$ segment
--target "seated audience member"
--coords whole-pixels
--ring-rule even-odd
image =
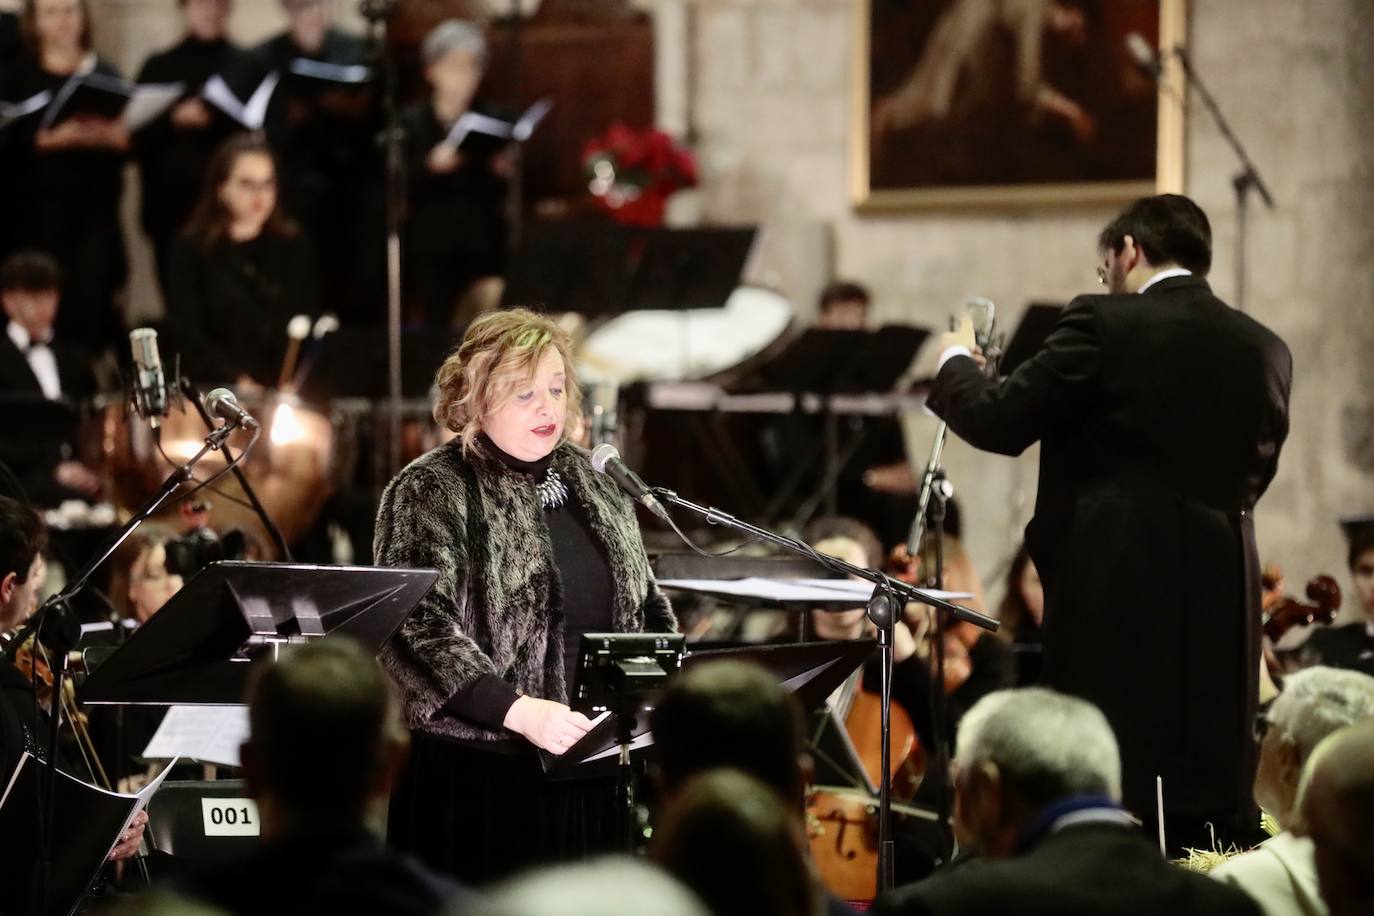
[[[236,914],[320,914],[344,912],[403,914],[434,914],[460,893],[457,885],[384,846],[381,833],[391,786],[405,763],[408,745],[394,689],[375,659],[348,638],[336,636],[286,651],[276,663],[258,667],[251,676],[248,692],[250,735],[240,754],[249,793],[257,800],[261,824],[262,846],[245,860],[227,863],[189,879],[178,891]]]
[[[1039,683],[1042,657],[1041,649],[1044,603],[1044,594],[1037,570],[1024,543],[1017,551],[1007,576],[1005,594],[999,608],[1000,636],[1013,646],[1016,674],[1016,686],[1032,686]]]
[[[1339,626],[1315,627],[1298,653],[1302,663],[1308,665],[1316,664],[1351,669],[1374,675],[1374,521],[1345,522],[1349,544],[1347,563],[1355,589],[1355,597],[1362,618],[1356,622]]]
[[[1294,833],[1297,791],[1304,764],[1321,739],[1356,721],[1374,717],[1374,678],[1364,674],[1318,666],[1288,676],[1283,691],[1257,720],[1256,734],[1262,733],[1259,764],[1255,782],[1255,797],[1261,808],[1271,814],[1283,830],[1251,852],[1230,859],[1210,872],[1211,877],[1231,883],[1253,896],[1267,916],[1322,916],[1327,912],[1320,898],[1311,839]]]
[[[31,248],[13,253],[0,264],[0,302],[7,320],[5,335],[0,340],[0,395],[17,410],[21,402],[61,401],[70,402],[90,397],[94,393],[95,383],[85,353],[56,338],[54,330],[59,309],[62,274],[55,259]],[[12,466],[29,497],[48,508],[70,498],[94,499],[101,490],[96,473],[71,457],[75,428],[73,419],[71,432],[64,435],[59,426],[51,430],[51,437],[41,441],[19,436],[0,447],[0,458]]]
[[[966,714],[958,737],[955,764],[955,833],[962,847],[979,858],[878,899],[876,911],[897,914],[1042,914],[1060,916],[1114,914],[1259,914],[1246,894],[1164,861],[1155,844],[1139,833],[1128,814],[1119,807],[1121,768],[1116,740],[1103,714],[1090,704],[1040,687],[995,692],[978,703]]]
[[[1317,874],[1322,897],[1331,916],[1365,916],[1374,911],[1374,720],[1365,719],[1327,737],[1316,747],[1303,773],[1298,802],[1300,829],[1313,842]]]
[[[818,896],[808,864],[806,845],[793,805],[764,783],[738,770],[717,769],[694,776],[675,793],[656,826],[649,857],[701,898],[714,916],[797,916],[816,912]]]
[[[537,869],[496,886],[485,899],[470,907],[451,910],[452,916],[648,916],[708,916],[708,911],[693,894],[660,869],[633,858],[614,856],[577,863]]]

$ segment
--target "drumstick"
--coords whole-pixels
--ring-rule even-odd
[[[338,330],[340,326],[337,316],[327,313],[316,320],[312,329],[309,347],[292,383],[292,390],[298,392],[312,369],[321,348],[320,340],[326,335]]]
[[[311,324],[308,315],[295,315],[288,324],[288,346],[279,375],[278,390],[285,391],[294,374],[302,340],[310,333]]]

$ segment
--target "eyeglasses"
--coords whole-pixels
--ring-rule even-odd
[[[1252,721],[1252,735],[1256,744],[1261,744],[1273,723],[1267,716],[1267,711],[1258,711]]]

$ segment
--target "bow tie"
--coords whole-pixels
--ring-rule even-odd
[[[51,337],[40,339],[31,339],[24,351],[27,354],[39,349],[46,349],[50,347],[51,341]]]

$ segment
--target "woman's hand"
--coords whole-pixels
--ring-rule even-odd
[[[454,147],[445,142],[440,142],[429,152],[427,159],[427,166],[432,173],[439,174],[451,173],[461,166],[463,159],[462,153]]]
[[[590,730],[591,722],[582,714],[571,710],[568,706],[552,701],[522,695],[512,705],[507,713],[503,723],[506,728],[522,736],[536,746],[556,755],[562,755]]]
[[[146,811],[142,811],[137,814],[127,830],[122,834],[118,842],[109,855],[109,861],[118,861],[130,858],[137,853],[141,845],[148,819]]]

